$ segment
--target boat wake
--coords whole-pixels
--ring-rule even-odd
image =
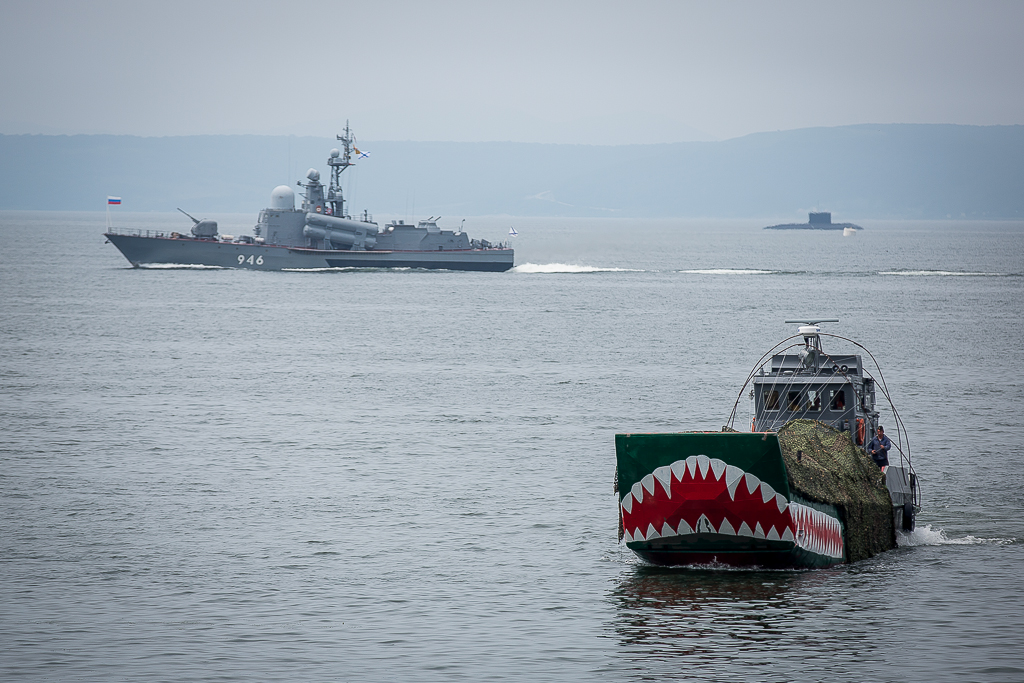
[[[716,275],[758,275],[773,274],[777,271],[768,270],[748,269],[693,269],[689,270],[681,270],[680,273],[689,274]]]
[[[371,268],[363,267],[319,267],[317,268],[281,268],[282,272],[319,273],[336,273],[343,272],[347,273],[360,272],[384,272],[405,271],[414,270],[408,267]]]
[[[897,531],[897,542],[900,547],[909,547],[931,545],[974,545],[985,544],[1002,545],[1013,543],[1015,539],[1005,538],[981,538],[970,535],[959,538],[949,538],[942,529],[933,529],[931,525],[918,526],[914,531],[910,532]]]
[[[136,266],[141,269],[228,269],[224,267],[215,265],[193,264],[158,263],[141,263]]]
[[[1007,273],[981,272],[969,272],[953,271],[931,270],[908,270],[904,271],[881,271],[877,274],[887,276],[948,276],[957,277],[961,276],[976,277],[1006,277]]]
[[[593,266],[587,266],[557,263],[545,264],[540,264],[526,263],[512,268],[510,272],[519,273],[537,274],[560,273],[572,273],[623,272],[647,272],[641,269],[613,268],[605,268]]]

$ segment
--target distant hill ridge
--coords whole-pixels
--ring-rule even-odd
[[[849,126],[760,133],[724,141],[644,145],[604,146],[511,143],[395,142],[360,141],[359,147],[371,154],[346,174],[351,213],[465,216],[472,215],[775,218],[805,219],[808,209],[831,210],[838,220],[856,221],[873,218],[1024,218],[1024,126],[980,126],[896,124]],[[313,167],[327,178],[326,158],[337,142],[323,138],[271,136],[186,136],[178,137],[1,135],[0,146],[0,209],[101,210],[108,193],[124,197],[123,211],[170,211],[179,206],[193,212],[257,212],[267,205],[270,191],[279,184],[295,185]]]

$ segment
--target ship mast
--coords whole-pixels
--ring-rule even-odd
[[[331,181],[328,189],[327,200],[331,206],[333,215],[339,217],[347,217],[344,206],[345,202],[343,197],[340,178],[343,171],[348,167],[355,164],[351,161],[351,153],[354,147],[355,138],[351,133],[348,120],[346,120],[344,135],[337,135],[337,140],[341,141],[343,146],[343,153],[333,149],[328,163],[331,168]]]

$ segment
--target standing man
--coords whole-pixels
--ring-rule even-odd
[[[889,465],[888,456],[888,452],[891,447],[891,440],[885,435],[883,427],[880,425],[877,429],[877,433],[868,446],[868,453],[876,464],[881,468],[883,468]]]

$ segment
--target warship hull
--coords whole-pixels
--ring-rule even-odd
[[[513,268],[514,252],[507,243],[493,244],[483,239],[472,239],[462,230],[445,229],[438,225],[439,215],[407,225],[404,220],[393,221],[381,228],[367,211],[355,217],[348,214],[342,191],[342,173],[354,164],[353,153],[359,158],[369,157],[355,146],[355,138],[346,122],[345,134],[337,136],[343,149],[332,149],[327,162],[330,169],[329,185],[321,184],[319,171],[311,167],[306,174],[306,181],[296,183],[304,189],[301,206],[295,207],[295,192],[289,185],[280,185],[271,192],[269,206],[260,212],[252,235],[219,235],[217,221],[196,218],[179,208],[194,224],[189,234],[110,228],[108,219],[107,240],[115,245],[134,267],[173,265],[261,270],[317,270],[363,268],[407,268],[502,272]]]
[[[513,265],[514,251],[509,248],[464,249],[431,251],[408,251],[316,249],[292,246],[227,242],[208,239],[197,239],[183,236],[175,237],[138,231],[133,234],[109,231],[105,235],[135,268],[150,265],[165,265],[199,266],[261,270],[310,270],[348,268],[413,268],[500,272],[509,270]]]

